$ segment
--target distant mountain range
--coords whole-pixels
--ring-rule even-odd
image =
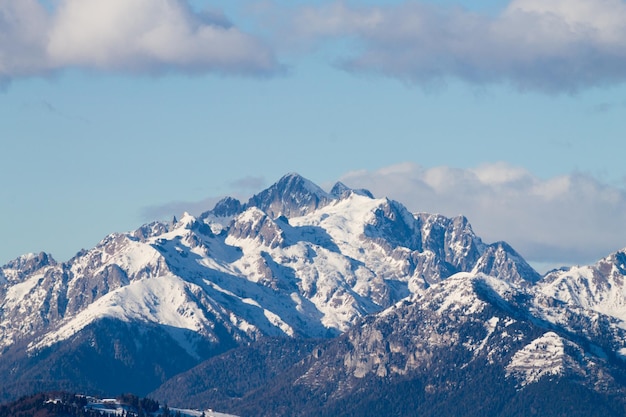
[[[131,392],[177,406],[219,410],[242,416],[335,416],[402,415],[431,416],[626,415],[626,250],[615,252],[594,265],[555,270],[542,277],[506,242],[485,243],[475,234],[466,218],[409,212],[401,203],[338,183],[328,192],[297,174],[289,174],[245,203],[226,197],[211,210],[196,217],[187,214],[170,222],[153,222],[131,232],[110,234],[94,247],[61,264],[45,253],[25,255],[0,268],[0,398],[9,400],[38,391],[64,389],[88,394],[109,395]]]

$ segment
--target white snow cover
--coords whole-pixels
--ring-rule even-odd
[[[473,314],[481,311],[486,304],[478,298],[472,286],[472,281],[478,277],[491,283],[491,279],[483,274],[457,273],[438,285],[445,286],[445,288],[450,290],[440,294],[439,301],[440,303],[436,311],[441,314],[450,311],[456,311],[461,310],[466,314]]]
[[[541,337],[535,340],[516,353],[506,368],[508,375],[512,375],[520,380],[521,385],[526,385],[538,381],[545,376],[562,374],[564,367],[565,355],[564,346],[564,340],[553,332],[547,332]]]
[[[19,272],[19,268],[12,268],[7,264],[0,268],[0,286],[9,283],[15,283],[18,279]],[[36,258],[38,256],[34,253],[27,253],[16,258],[14,262],[18,265],[24,264]]]
[[[349,197],[335,202],[304,216],[289,218],[289,227],[283,229],[287,241],[293,244],[284,248],[279,247],[271,248],[255,239],[242,239],[227,237],[225,244],[242,248],[243,256],[232,264],[231,270],[255,281],[265,276],[259,272],[256,260],[262,252],[269,253],[273,259],[278,259],[284,265],[292,269],[302,289],[306,292],[314,292],[310,300],[314,305],[318,313],[322,314],[321,322],[325,327],[346,331],[357,315],[367,313],[356,307],[356,301],[370,305],[370,312],[381,309],[365,299],[376,289],[375,275],[400,278],[398,272],[406,261],[398,261],[385,254],[383,250],[362,239],[365,224],[369,223],[376,208],[388,202],[384,199],[373,199],[353,193]],[[263,213],[254,207],[238,216],[237,221],[256,224]],[[348,258],[357,259],[361,261],[357,267]],[[337,251],[328,249],[329,244],[337,246]],[[349,282],[351,286],[346,286],[343,282]],[[363,246],[368,244],[367,251]]]
[[[8,310],[17,307],[21,309],[25,309],[27,307],[20,304],[26,296],[34,290],[39,282],[43,277],[42,273],[32,276],[26,280],[9,287],[6,294],[3,307]]]
[[[479,353],[481,351],[487,346],[489,339],[492,335],[496,329],[496,327],[500,320],[501,319],[497,317],[493,317],[486,322],[485,323],[485,327],[487,330],[487,334],[484,338],[479,344],[475,345],[465,345],[474,351],[475,358]]]
[[[50,332],[40,341],[29,346],[29,350],[36,350],[68,338],[95,321],[107,317],[119,319],[126,322],[137,321],[161,324],[202,333],[205,329],[210,328],[211,324],[205,317],[203,312],[196,304],[189,302],[189,293],[198,290],[192,283],[186,282],[175,276],[164,276],[145,280],[135,281],[129,285],[108,293],[93,303],[75,317],[68,321],[55,331]],[[198,356],[193,347],[183,338],[176,341],[193,356]]]
[[[174,408],[170,408],[170,412],[175,413],[180,412],[182,417],[200,417],[204,414],[205,417],[238,417],[234,415],[216,412],[212,410],[204,410],[204,411],[184,409]]]
[[[618,318],[626,322],[626,286],[624,282],[624,277],[617,269],[614,264],[611,271],[604,277],[598,277],[598,271],[592,266],[575,266],[564,272],[560,273],[558,278],[541,284],[540,288],[543,293],[571,304],[576,305]]]
[[[374,243],[363,239],[365,225],[372,224],[375,210],[389,204],[389,199],[374,199],[354,193],[352,193],[349,197],[338,201],[308,215],[290,219],[290,223],[294,226],[318,226],[332,238],[332,242],[337,245],[342,255],[362,261],[369,270],[376,271],[378,275],[401,280],[408,281],[409,277],[401,273],[406,267],[406,260],[395,259]]]

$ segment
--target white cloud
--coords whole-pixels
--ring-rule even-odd
[[[0,77],[9,80],[16,77],[48,73],[70,67],[110,71],[142,72],[157,73],[174,70],[194,73],[209,72],[247,74],[269,74],[280,69],[272,51],[265,43],[231,25],[222,15],[194,12],[185,0],[60,0],[51,11],[47,11],[37,0],[0,0]]]
[[[353,188],[367,188],[377,196],[387,196],[401,202],[415,212],[441,213],[447,216],[464,215],[470,220],[476,233],[487,242],[506,240],[531,262],[563,265],[576,263],[585,264],[596,260],[626,246],[626,191],[603,183],[588,175],[577,173],[545,179],[541,179],[522,169],[502,163],[485,165],[470,169],[459,169],[447,167],[424,168],[418,165],[407,163],[385,168],[374,172],[366,171],[351,172],[342,177],[342,181]]]
[[[483,15],[457,7],[445,7],[416,2],[406,2],[398,5],[359,7],[340,2],[322,6],[301,8],[294,16],[292,30],[301,40],[345,38],[356,39],[358,53],[343,58],[343,68],[357,72],[375,72],[406,81],[427,85],[440,82],[448,77],[455,77],[474,83],[489,83],[508,82],[523,90],[537,90],[551,92],[574,92],[583,88],[621,83],[626,80],[626,2],[619,0],[512,0],[498,16]]]
[[[47,65],[41,61],[45,53],[45,39],[50,25],[49,18],[46,12],[36,0],[0,0],[0,81],[7,79],[16,73],[29,75],[40,72]]]
[[[266,24],[265,31],[273,34],[276,44],[299,44],[322,39],[335,43],[345,38],[354,40],[356,44],[339,42],[342,67],[350,71],[378,73],[425,86],[436,85],[451,77],[478,84],[509,83],[523,90],[535,90],[553,93],[572,92],[587,88],[623,83],[626,79],[626,0],[512,0],[499,14],[492,16],[461,8],[414,1],[376,6],[358,6],[344,1],[291,8],[273,2],[271,8],[281,17]],[[232,25],[221,15],[194,12],[186,0],[58,0],[49,11],[36,0],[0,0],[0,79],[49,73],[71,67],[110,71],[161,73],[168,71],[267,74],[282,70],[268,44]]]

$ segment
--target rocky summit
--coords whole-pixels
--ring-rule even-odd
[[[467,218],[412,212],[398,202],[338,183],[328,192],[294,172],[244,202],[228,197],[197,218],[187,213],[171,222],[154,222],[127,233],[115,233],[66,262],[56,262],[48,253],[23,255],[0,269],[0,394],[5,401],[41,390],[61,389],[108,396],[130,391],[183,407],[212,408],[243,416],[376,415],[464,416],[571,415],[625,415],[626,373],[626,286],[626,253],[619,251],[591,266],[566,268],[540,276],[507,242],[484,243],[473,231]]]

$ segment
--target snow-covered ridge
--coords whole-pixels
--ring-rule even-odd
[[[608,256],[593,265],[572,267],[549,272],[538,285],[543,293],[566,303],[578,306],[618,318],[626,323],[626,248]]]
[[[187,329],[201,334],[206,333],[211,326],[200,307],[192,301],[193,293],[198,293],[199,289],[175,276],[163,276],[145,280],[139,280],[110,292],[97,300],[75,316],[68,320],[56,330],[49,332],[39,341],[28,346],[30,351],[36,350],[60,341],[65,340],[95,321],[105,318],[113,318],[127,322],[139,322],[156,323],[180,329]],[[184,340],[178,342],[193,356],[197,356],[195,349]]]

